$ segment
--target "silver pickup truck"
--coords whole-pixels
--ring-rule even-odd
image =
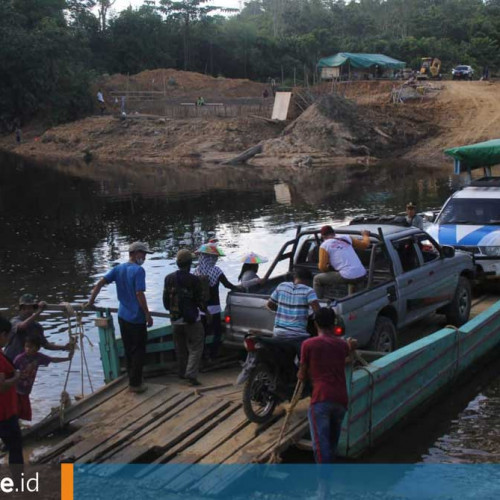
[[[448,246],[441,246],[425,232],[417,228],[392,225],[364,224],[339,227],[335,229],[337,234],[347,234],[354,238],[360,238],[362,229],[370,231],[371,246],[357,253],[367,270],[367,279],[354,291],[342,284],[330,290],[327,299],[321,301],[322,306],[329,306],[335,310],[340,328],[336,329],[340,334],[357,339],[361,347],[380,352],[391,352],[397,348],[397,331],[436,311],[445,314],[449,323],[459,326],[468,320],[471,306],[471,289],[470,280],[475,276],[472,256]],[[274,323],[274,313],[266,308],[268,298],[279,283],[292,280],[291,273],[295,268],[306,267],[314,274],[318,273],[318,248],[321,243],[319,230],[307,230],[301,231],[299,227],[295,238],[285,243],[266,274],[264,284],[249,288],[247,292],[231,292],[228,296],[225,316],[227,341],[241,343],[250,329],[272,334]]]

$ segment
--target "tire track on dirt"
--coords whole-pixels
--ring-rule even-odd
[[[476,81],[468,82],[454,81],[452,82],[443,82],[443,89],[437,97],[435,102],[436,118],[436,124],[440,129],[440,133],[422,143],[414,150],[405,155],[405,159],[439,165],[443,165],[447,160],[442,151],[447,148],[496,138],[500,138],[500,85],[496,83]]]

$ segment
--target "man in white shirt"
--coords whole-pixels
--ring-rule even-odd
[[[321,245],[319,252],[319,261],[318,268],[322,272],[314,277],[313,283],[313,287],[319,299],[324,298],[324,288],[339,283],[352,282],[360,279],[366,277],[366,270],[357,255],[354,249],[366,249],[370,244],[369,231],[362,231],[363,240],[352,238],[348,235],[337,235],[331,226],[323,226],[321,230],[321,235],[324,241]]]

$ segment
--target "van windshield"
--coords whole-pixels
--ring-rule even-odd
[[[481,225],[500,225],[500,199],[451,199],[443,210],[436,222],[441,225],[446,224]]]

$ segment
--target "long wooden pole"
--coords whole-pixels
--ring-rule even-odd
[[[112,313],[118,313],[118,308],[111,307],[91,306],[87,306],[83,312],[104,312],[108,311]],[[47,304],[45,310],[48,311],[58,311],[65,312],[68,310],[64,304]],[[151,312],[152,317],[169,318],[171,315],[169,313],[159,312]],[[72,308],[76,311],[81,311],[83,304],[79,303],[77,304],[70,304]]]

